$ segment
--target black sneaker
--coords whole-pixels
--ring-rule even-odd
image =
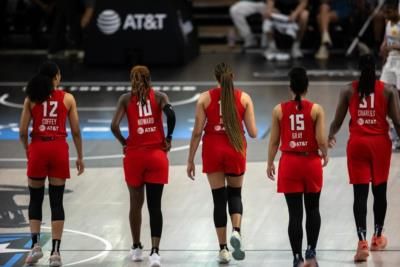
[[[305,254],[306,264],[305,262],[304,267],[317,267],[319,266],[316,258],[316,251],[313,249],[307,249]]]
[[[304,267],[304,262],[302,258],[295,258],[293,261],[293,267]]]

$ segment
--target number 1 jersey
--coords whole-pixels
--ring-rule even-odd
[[[150,89],[145,105],[140,102],[137,96],[132,95],[126,111],[128,120],[129,130],[129,136],[127,140],[127,146],[130,148],[162,148],[165,140],[162,117],[162,111],[157,102],[154,90]]]
[[[293,100],[281,104],[282,114],[282,118],[280,124],[281,145],[280,150],[283,152],[318,152],[318,146],[315,133],[315,124],[311,116],[311,111],[314,103],[304,99],[302,101],[302,109],[298,110],[298,102]]]
[[[47,100],[41,103],[37,103],[32,107],[31,113],[33,124],[32,131],[30,135],[32,138],[37,137],[67,137],[66,126],[66,122],[68,111],[64,104],[65,91],[54,89],[51,94]]]

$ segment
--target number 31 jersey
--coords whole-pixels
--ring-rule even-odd
[[[384,95],[384,83],[377,80],[375,83],[375,87],[374,92],[367,97],[360,99],[360,96],[358,92],[358,88],[359,82],[355,80],[352,84],[353,90],[353,94],[350,100],[349,106],[349,110],[351,117],[349,128],[351,134],[360,135],[387,135],[389,130],[389,125],[387,119],[387,101]]]
[[[31,114],[33,122],[31,137],[67,137],[66,126],[66,122],[68,111],[64,104],[65,91],[54,89],[51,94],[47,100],[41,103],[36,103],[31,110]]]
[[[162,148],[165,139],[163,127],[162,115],[162,111],[157,102],[154,90],[150,89],[145,105],[142,105],[137,96],[132,95],[126,111],[128,120],[129,130],[129,136],[127,140],[127,146],[131,148]]]
[[[281,146],[280,149],[283,152],[318,152],[318,146],[315,135],[315,124],[311,116],[311,111],[314,104],[312,102],[302,99],[302,109],[298,110],[298,102],[293,100],[281,104],[282,116],[280,123]]]

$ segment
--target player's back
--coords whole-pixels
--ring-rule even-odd
[[[280,148],[282,152],[318,152],[318,145],[316,140],[315,127],[315,123],[313,120],[311,113],[314,103],[304,99],[301,102],[302,108],[298,109],[298,102],[294,100],[289,101],[281,104],[282,116],[280,123],[281,139],[281,146]]]
[[[41,103],[35,103],[31,111],[33,123],[33,128],[31,133],[31,137],[67,137],[66,126],[66,122],[68,114],[68,110],[64,103],[64,98],[66,93],[64,91],[55,89],[51,94],[47,100]]]

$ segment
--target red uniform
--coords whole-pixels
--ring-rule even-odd
[[[384,85],[381,81],[376,81],[374,93],[367,97],[361,100],[358,91],[358,80],[353,83],[353,93],[349,105],[349,111],[351,118],[349,128],[350,132],[350,136],[347,147],[347,159],[349,175],[351,184],[365,184],[371,182],[375,185],[382,183],[387,182],[388,178],[390,165],[392,144],[388,134],[389,130],[389,125],[387,119],[387,101],[384,95]]]
[[[165,139],[162,118],[162,111],[155,97],[154,89],[151,89],[145,105],[142,105],[136,96],[132,95],[130,102],[126,109],[129,128],[129,136],[127,140],[127,147],[123,161],[126,183],[137,188],[145,183],[168,184],[168,174],[169,164],[166,152],[162,150]]]
[[[206,173],[223,172],[226,174],[238,176],[244,174],[246,167],[246,147],[243,153],[236,151],[230,143],[223,124],[220,102],[221,88],[216,88],[209,91],[211,102],[205,111],[207,119],[207,122],[204,130],[202,154],[203,166],[203,172]],[[246,141],[244,135],[243,123],[245,109],[241,103],[241,99],[242,91],[235,89],[234,93],[235,97],[237,114],[243,134],[244,145],[246,146]]]
[[[40,104],[35,104],[31,111],[31,115],[33,120],[33,128],[31,134],[32,140],[28,147],[28,161],[27,176],[31,178],[42,178],[46,177],[67,179],[70,178],[68,145],[66,141],[67,132],[66,131],[66,120],[68,115],[68,111],[64,104],[64,100],[65,92],[60,90],[54,90],[48,99]]]
[[[281,104],[282,114],[282,118],[280,124],[281,146],[282,155],[280,159],[278,173],[278,192],[285,193],[316,193],[321,191],[323,182],[323,175],[321,158],[318,153],[318,145],[316,140],[315,125],[311,115],[311,111],[314,104],[307,100],[302,100],[302,109],[298,111],[298,101],[289,101]]]

